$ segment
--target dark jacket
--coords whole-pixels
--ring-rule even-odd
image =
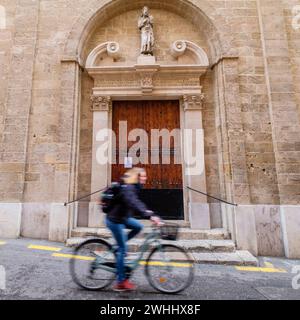
[[[112,222],[119,223],[123,223],[125,219],[132,217],[135,214],[139,214],[143,218],[148,219],[152,216],[151,212],[146,212],[149,210],[146,206],[139,198],[139,194],[140,186],[138,185],[123,184],[120,188],[120,192],[116,201],[116,203],[111,211],[106,215]]]

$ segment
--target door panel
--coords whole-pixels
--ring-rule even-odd
[[[142,193],[142,198],[151,209],[158,212],[164,217],[170,219],[183,219],[183,191],[180,140],[179,135],[179,143],[176,149],[174,139],[170,139],[170,148],[162,149],[162,138],[157,145],[151,143],[151,130],[156,129],[160,130],[165,129],[169,130],[170,132],[174,129],[180,129],[180,110],[178,101],[119,101],[113,103],[113,129],[117,136],[116,146],[117,164],[112,166],[112,181],[119,181],[120,177],[128,170],[124,166],[124,158],[130,149],[137,141],[132,142],[128,141],[128,150],[119,150],[120,143],[119,130],[119,121],[127,121],[128,135],[132,129],[143,129],[147,134],[147,143],[143,145],[141,153],[148,156],[148,164],[138,164],[134,166],[145,168],[147,172],[148,180]],[[162,158],[164,154],[168,154],[170,152],[171,164],[162,164]],[[159,164],[151,164],[151,154],[155,154],[159,156]],[[175,164],[175,157],[177,157],[177,164]],[[121,152],[121,159],[119,158]]]

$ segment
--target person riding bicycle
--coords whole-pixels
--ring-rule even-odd
[[[140,168],[133,168],[125,173],[124,177],[122,179],[120,190],[119,199],[110,212],[107,213],[106,224],[112,233],[118,245],[117,254],[117,282],[113,289],[116,291],[128,291],[135,290],[136,286],[127,279],[125,273],[125,257],[127,253],[127,246],[126,242],[138,235],[142,230],[144,226],[136,219],[133,218],[133,214],[135,213],[146,219],[150,219],[154,224],[158,225],[162,222],[159,217],[155,216],[153,212],[147,208],[145,204],[139,199],[139,192],[142,187],[147,181],[147,175],[145,170]],[[125,232],[125,228],[131,230],[128,234]]]

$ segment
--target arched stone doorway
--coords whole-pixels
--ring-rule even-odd
[[[125,49],[122,64],[120,64],[119,76],[128,68],[133,67],[138,55],[139,38],[135,20],[144,5],[148,5],[155,16],[164,17],[155,28],[158,36],[157,61],[158,66],[174,64],[174,58],[170,53],[170,46],[174,41],[184,39],[203,49],[208,56],[210,67],[197,73],[199,80],[197,92],[184,91],[172,95],[171,91],[166,91],[158,95],[148,93],[146,99],[161,99],[163,94],[181,101],[184,110],[184,104],[192,95],[201,97],[201,86],[206,97],[197,116],[201,125],[202,112],[204,130],[206,173],[202,180],[206,184],[195,182],[192,186],[232,201],[247,201],[247,190],[238,192],[232,165],[236,158],[241,163],[237,180],[247,176],[244,155],[234,148],[243,143],[241,124],[237,121],[232,129],[233,135],[229,135],[228,126],[230,119],[229,105],[234,114],[234,119],[238,118],[239,101],[233,102],[232,94],[240,94],[237,82],[237,59],[233,51],[229,50],[230,36],[216,27],[208,17],[214,10],[204,1],[130,1],[130,5],[125,1],[103,1],[102,7],[92,15],[87,13],[88,21],[80,21],[71,34],[65,50],[66,55],[62,61],[62,72],[63,86],[62,103],[66,104],[65,109],[75,110],[73,132],[73,168],[70,180],[70,200],[94,190],[96,186],[95,181],[100,180],[101,175],[93,181],[93,127],[95,115],[91,110],[90,97],[92,93],[97,97],[109,97],[113,100],[125,99],[126,93],[113,94],[94,85],[98,75],[87,70],[86,63],[92,51],[98,46],[113,41]],[[221,207],[207,199],[194,194],[185,194],[185,221],[189,223],[194,220],[191,226],[196,228],[225,227],[234,232],[233,214],[227,207]],[[88,202],[79,204],[73,217],[72,226],[78,225],[96,227],[101,225],[99,212]],[[125,30],[130,36],[131,45],[127,46],[123,44],[122,24],[125,20],[134,22]],[[104,54],[96,67],[108,65],[109,61],[113,64],[114,59],[108,55],[104,45]],[[104,187],[109,180],[110,171],[107,167],[102,173],[104,185],[97,184],[99,188]],[[189,205],[205,202],[207,210],[196,206],[193,213]],[[105,124],[109,124],[109,105],[105,105],[106,110],[97,112],[107,112]],[[206,211],[204,219],[197,222],[199,211]],[[186,55],[187,64],[197,66],[194,60]],[[142,99],[144,95],[135,93],[129,99]],[[80,36],[76,35],[81,24],[85,26]],[[167,24],[168,42],[164,38],[164,28]],[[188,31],[186,36],[180,36],[185,27]],[[131,69],[133,75],[138,71]],[[215,24],[221,24],[221,20]]]

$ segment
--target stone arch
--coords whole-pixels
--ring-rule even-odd
[[[84,64],[84,58],[82,55],[83,49],[101,20],[101,24],[115,16],[124,12],[140,8],[145,5],[154,9],[158,8],[167,10],[177,14],[187,19],[200,28],[205,30],[205,33],[210,50],[211,60],[212,64],[224,55],[235,55],[234,49],[230,48],[231,39],[231,35],[224,31],[224,25],[225,21],[223,16],[217,14],[214,8],[205,0],[174,0],[170,1],[154,0],[133,0],[129,2],[122,0],[96,0],[91,4],[87,10],[75,23],[70,33],[64,49],[64,55],[69,57],[78,58],[80,63]]]
[[[74,130],[71,141],[72,145],[72,157],[73,161],[69,180],[70,190],[70,199],[76,197],[76,193],[85,191],[79,190],[77,182],[79,162],[79,135],[75,133],[75,128],[79,129],[80,115],[81,110],[91,113],[89,92],[93,92],[93,84],[84,67],[88,55],[87,50],[87,45],[100,25],[105,26],[106,21],[129,11],[141,9],[144,5],[148,5],[151,9],[159,9],[173,13],[188,21],[202,31],[208,50],[208,58],[212,68],[208,72],[206,81],[210,84],[205,87],[209,87],[211,99],[208,103],[211,110],[215,109],[217,124],[220,128],[216,130],[218,144],[215,148],[218,148],[219,176],[223,177],[216,182],[220,188],[220,193],[223,198],[233,202],[234,189],[234,182],[230,175],[224,174],[223,168],[231,168],[231,158],[224,157],[230,148],[230,144],[234,144],[227,132],[227,105],[234,109],[239,103],[237,98],[235,103],[231,101],[232,96],[229,91],[229,87],[239,95],[238,79],[238,61],[235,46],[231,47],[233,37],[226,23],[226,16],[219,15],[213,6],[206,0],[172,0],[168,1],[158,0],[133,0],[129,1],[121,0],[94,0],[82,13],[81,17],[74,23],[64,47],[62,63],[61,109],[69,111],[73,118]],[[88,93],[83,97],[80,93],[81,87],[78,83],[84,79],[89,83],[86,89]],[[94,51],[107,53],[108,42],[104,42]],[[87,211],[94,215],[94,207],[87,206]],[[225,220],[220,216],[223,226],[228,227]],[[242,130],[237,129],[237,134],[242,135]],[[189,48],[196,50],[189,42]],[[105,178],[110,173],[106,169]],[[99,180],[106,182],[107,178]],[[88,185],[93,187],[89,180]],[[211,123],[216,123],[215,118]],[[201,56],[199,49],[197,54]],[[227,212],[223,213],[227,218]],[[90,127],[86,128],[91,131]]]
[[[6,10],[4,6],[0,5],[0,29],[5,29],[6,27]]]

